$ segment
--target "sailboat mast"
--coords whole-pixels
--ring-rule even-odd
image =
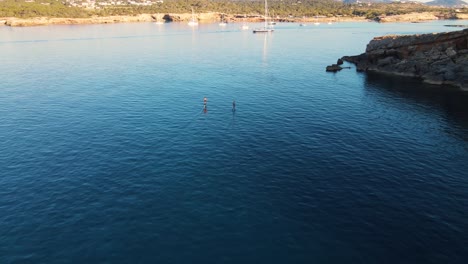
[[[265,22],[264,21],[265,25],[265,28],[267,28],[267,14],[268,16],[267,12],[268,8],[267,10],[267,0],[265,0],[265,20],[264,18]]]

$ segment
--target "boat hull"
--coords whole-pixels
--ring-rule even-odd
[[[274,31],[273,29],[255,29],[254,28],[253,33],[270,33]]]

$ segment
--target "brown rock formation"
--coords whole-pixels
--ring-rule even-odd
[[[332,64],[332,65],[326,67],[326,71],[329,72],[335,72],[339,71],[343,69],[342,67],[336,64]]]
[[[439,18],[432,12],[423,12],[419,13],[412,13],[399,15],[385,16],[381,16],[376,19],[379,22],[404,22],[421,21],[436,20]]]
[[[386,16],[384,15],[377,17],[375,20],[382,23],[389,22],[416,22],[436,20],[445,19],[468,19],[468,14],[458,13],[451,13],[431,12],[412,12],[412,13],[397,15]]]
[[[387,73],[399,75],[417,77],[428,83],[437,84],[450,84],[468,91],[468,29],[464,30],[444,33],[415,35],[394,35],[377,37],[370,41],[366,48],[366,52],[357,56],[346,56],[341,59],[350,62],[355,63],[358,71],[369,71]]]

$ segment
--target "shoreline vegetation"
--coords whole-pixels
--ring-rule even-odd
[[[228,23],[243,22],[263,22],[265,18],[263,14],[263,1],[250,2],[221,0],[217,1],[201,0],[186,0],[146,1],[147,5],[132,5],[127,2],[122,5],[111,5],[105,0],[94,1],[95,6],[85,8],[77,6],[73,0],[62,2],[55,0],[0,0],[0,26],[29,26],[120,23],[141,22],[181,22],[190,21],[192,6],[196,11],[196,17],[200,23],[208,23],[219,22],[223,17]],[[468,19],[468,8],[457,9],[427,6],[419,3],[402,3],[348,4],[331,0],[306,0],[302,2],[295,0],[278,0],[269,2],[270,17],[277,22],[303,23],[312,22],[339,22],[362,21],[391,22],[416,22],[443,19]]]

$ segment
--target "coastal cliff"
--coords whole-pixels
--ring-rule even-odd
[[[468,90],[468,29],[445,33],[413,35],[393,35],[377,37],[370,41],[366,48],[366,52],[360,55],[354,56],[346,56],[341,59],[356,64],[358,71],[376,72],[415,77],[422,79],[425,82],[433,84],[446,84],[456,86],[464,90]]]

